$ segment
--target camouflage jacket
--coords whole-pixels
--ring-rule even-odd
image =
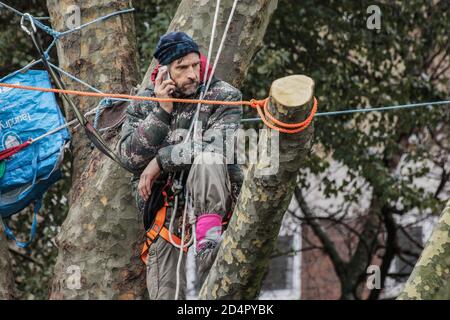
[[[128,106],[119,144],[119,154],[123,161],[136,171],[132,181],[132,188],[140,212],[142,213],[144,204],[137,190],[140,174],[155,156],[163,174],[157,179],[162,180],[167,179],[167,173],[180,171],[189,168],[190,164],[184,164],[173,160],[172,154],[175,148],[181,148],[183,136],[181,128],[186,134],[198,104],[174,103],[173,110],[170,114],[160,107],[158,102],[148,101],[135,101]],[[212,105],[202,104],[198,120],[202,127],[202,132],[207,134],[202,137],[200,149],[218,152],[226,156],[226,148],[235,148],[235,134],[239,126],[242,115],[242,106]],[[241,91],[223,81],[213,78],[210,88],[203,99],[208,100],[237,101],[242,99]],[[227,165],[233,194],[236,201],[242,184],[243,176],[241,167],[236,162]],[[191,159],[187,163],[192,163],[195,155],[196,148],[184,148],[183,159]],[[155,96],[152,85],[144,91],[143,96]],[[198,99],[200,94],[200,87],[194,95],[185,98]],[[216,139],[219,133],[221,139]]]

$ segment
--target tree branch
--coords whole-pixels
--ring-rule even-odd
[[[314,219],[314,215],[305,201],[301,191],[297,184],[294,191],[294,195],[299,205],[299,206],[307,220],[308,223],[311,227],[316,235],[324,246],[324,250],[329,256],[338,275],[343,275],[344,271],[345,263],[342,259],[333,243],[326,233],[322,228]]]

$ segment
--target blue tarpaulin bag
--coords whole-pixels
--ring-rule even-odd
[[[17,153],[0,162],[0,218],[6,218],[21,211],[30,204],[34,202],[34,212],[30,240],[26,242],[17,241],[10,229],[3,220],[5,232],[9,238],[15,240],[18,246],[25,247],[34,239],[36,228],[36,215],[39,209],[43,195],[50,186],[61,178],[59,167],[63,158],[64,149],[70,138],[69,130],[64,128],[42,139],[32,143]],[[50,92],[33,91],[2,87],[0,91],[0,151],[19,145],[30,139],[34,139],[65,124],[65,120],[58,105],[54,94]],[[14,74],[1,81],[5,83],[39,87],[52,88],[47,71],[29,70],[25,73]]]

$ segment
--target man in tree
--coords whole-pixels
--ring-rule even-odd
[[[124,124],[119,149],[120,157],[137,172],[132,179],[132,188],[140,212],[143,216],[148,238],[142,256],[147,265],[147,286],[151,299],[173,299],[175,296],[177,264],[180,250],[173,243],[178,244],[184,227],[182,217],[186,202],[193,205],[188,206],[188,210],[197,224],[193,235],[196,240],[196,255],[200,281],[203,282],[216,256],[222,231],[222,224],[233,210],[243,179],[242,172],[238,164],[227,164],[229,149],[234,147],[234,137],[242,116],[242,106],[214,105],[202,104],[197,120],[196,125],[203,134],[200,142],[197,138],[184,140],[197,109],[197,104],[192,104],[169,102],[144,102],[131,103],[127,110],[127,118]],[[204,78],[212,77],[210,87],[203,97],[208,100],[235,101],[241,100],[241,92],[229,84],[214,77],[195,41],[184,32],[171,32],[161,37],[154,54],[159,63],[152,74],[152,84],[145,91],[145,95],[160,98],[179,98],[198,99],[205,88]],[[180,290],[179,298],[185,298],[185,252],[181,264]],[[168,202],[163,228],[155,227],[155,222]],[[170,217],[175,214],[174,230],[170,230]],[[173,196],[180,195],[175,209]],[[171,183],[175,177],[180,182],[179,186]],[[183,188],[189,196],[177,192]],[[167,235],[172,231],[172,239]],[[148,233],[154,229],[156,233]]]

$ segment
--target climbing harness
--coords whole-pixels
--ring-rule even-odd
[[[156,240],[158,236],[161,236],[165,241],[169,242],[173,241],[176,245],[181,246],[182,240],[177,236],[172,234],[164,225],[166,220],[167,212],[169,205],[169,197],[167,193],[166,186],[161,192],[164,201],[162,207],[158,209],[149,229],[147,230],[146,235],[146,239],[143,246],[141,253],[141,260],[147,265],[149,247]],[[184,246],[182,251],[187,252],[189,246]],[[144,210],[144,214],[149,214],[148,209]],[[172,215],[175,216],[175,212],[172,212]],[[168,184],[165,185],[168,186]]]

